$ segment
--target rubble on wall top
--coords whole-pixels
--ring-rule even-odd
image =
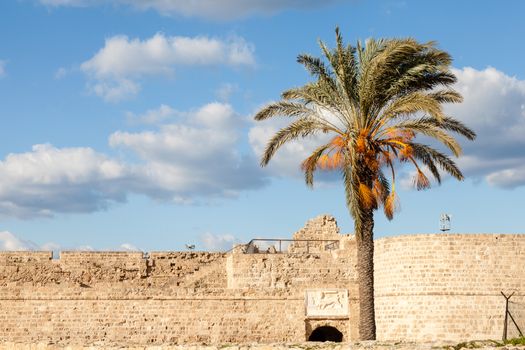
[[[327,214],[323,214],[311,219],[307,221],[304,227],[295,233],[293,235],[293,239],[299,240],[300,239],[340,239],[339,226],[338,228],[336,219],[332,216]]]

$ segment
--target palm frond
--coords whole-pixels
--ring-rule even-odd
[[[345,114],[343,103],[339,95],[324,84],[318,82],[306,84],[304,86],[287,90],[282,93],[282,98],[286,100],[295,100],[301,102],[291,102],[294,103],[301,103],[310,108],[322,108],[332,113],[345,125],[349,122]]]
[[[379,169],[377,178],[374,182],[374,186],[373,188],[379,205],[380,204],[384,204],[387,198],[390,193],[390,184],[387,178],[384,174],[381,169]]]
[[[440,168],[454,177],[459,180],[463,180],[463,175],[462,173],[455,163],[455,162],[445,155],[429,146],[423,144],[415,143],[410,144],[414,151],[413,153],[414,157],[421,160],[424,164],[428,165],[426,162],[430,160]]]
[[[398,210],[399,206],[397,195],[393,190],[388,196],[385,201],[383,207],[384,213],[388,220],[392,220],[394,215],[395,211]]]
[[[455,119],[450,117],[445,117],[440,121],[436,120],[432,118],[423,118],[417,119],[418,122],[427,123],[430,125],[442,128],[442,129],[451,131],[459,134],[463,136],[472,141],[476,138],[476,133],[471,129],[466,126],[466,125]]]
[[[455,156],[459,156],[462,152],[462,148],[455,138],[445,132],[438,127],[439,123],[429,123],[424,119],[419,119],[417,120],[411,120],[405,121],[395,124],[394,129],[398,129],[410,131],[415,134],[417,133],[428,136],[435,139],[443,144],[451,150]],[[388,142],[388,139],[384,141]]]
[[[419,112],[427,114],[438,120],[442,120],[446,117],[442,111],[442,107],[438,101],[428,94],[420,92],[412,92],[394,100],[385,107],[379,120],[385,122],[400,117],[413,115]]]
[[[430,182],[428,178],[423,172],[423,171],[418,168],[414,177],[413,182],[414,186],[418,191],[430,188]]]
[[[310,115],[315,113],[314,111],[303,104],[298,102],[286,101],[279,101],[270,104],[266,106],[256,113],[255,117],[253,118],[257,121],[268,119],[275,116],[300,117]]]
[[[266,147],[261,160],[261,166],[266,166],[275,153],[281,146],[290,141],[313,134],[322,130],[324,126],[315,120],[304,118],[295,121],[286,127],[280,130],[271,138]]]
[[[317,169],[320,157],[324,154],[324,152],[330,148],[331,144],[327,144],[319,147],[313,151],[311,155],[302,162],[301,167],[305,175],[305,182],[309,187],[313,187],[314,179],[314,174]]]
[[[429,93],[430,96],[440,103],[460,103],[464,100],[463,99],[462,95],[456,91],[451,89],[444,89],[446,90],[441,90]]]

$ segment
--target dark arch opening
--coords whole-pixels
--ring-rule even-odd
[[[328,326],[322,326],[315,329],[311,334],[308,339],[308,341],[323,342],[329,341],[334,342],[342,342],[343,334],[338,330],[334,327]]]

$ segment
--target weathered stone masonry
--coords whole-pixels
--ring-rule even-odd
[[[447,339],[454,340],[477,339],[501,339],[504,319],[505,303],[501,291],[507,294],[516,293],[512,298],[515,302],[524,304],[525,278],[525,235],[517,234],[432,234],[428,235],[411,235],[378,239],[375,245],[376,314],[379,334],[382,339]],[[517,335],[515,328],[509,326],[509,336]],[[521,322],[523,331],[525,318],[521,317],[517,321]]]
[[[241,246],[227,253],[187,252],[62,252],[59,259],[53,259],[50,252],[0,252],[0,342],[30,343],[43,341],[88,344],[99,342],[127,344],[262,342],[300,342],[306,340],[317,327],[330,326],[337,328],[346,340],[357,339],[358,307],[355,241],[352,235],[340,235],[335,220],[327,215],[308,221],[306,227],[294,234],[294,239],[336,239],[340,241],[338,249],[325,249],[323,245],[307,251],[292,244],[287,254],[245,254]],[[525,291],[525,235],[470,235],[436,234],[404,236],[378,239],[375,246],[376,310],[378,339],[387,340],[451,340],[501,337],[505,304],[500,292],[517,291],[514,300],[525,301],[521,291]],[[320,316],[307,315],[306,294],[316,303],[316,298],[326,298]]]

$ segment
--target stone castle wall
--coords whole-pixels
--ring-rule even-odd
[[[0,252],[0,342],[36,343],[41,342],[83,344],[101,343],[135,345],[177,343],[280,342],[303,342],[319,326],[333,326],[342,332],[345,341],[358,338],[358,293],[355,240],[353,236],[340,235],[334,218],[323,216],[310,221],[292,237],[297,240],[288,245],[284,254],[245,254],[245,247],[240,246],[228,253],[188,252],[62,252],[59,259],[53,259],[51,252]],[[501,291],[507,293],[516,292],[511,301],[525,304],[525,235],[472,235],[436,234],[403,236],[377,239],[375,246],[375,279],[377,334],[379,340],[451,340],[501,338],[505,304]],[[312,291],[348,291],[348,308],[344,316],[308,316],[305,296]],[[328,240],[339,240],[337,246],[327,247]],[[304,245],[307,239],[325,240]],[[517,332],[509,325],[509,337]],[[514,314],[525,312],[525,306]]]
[[[289,254],[245,254],[240,247],[229,253],[187,252],[154,252],[147,254],[136,252],[61,252],[59,259],[53,259],[51,252],[0,252],[0,342],[33,343],[39,342],[85,344],[99,343],[132,345],[178,343],[272,342],[303,341],[313,327],[335,322],[347,339],[356,338],[355,318],[351,323],[348,316],[335,320],[305,319],[305,290],[314,287],[339,287],[351,290],[352,295],[356,294],[354,249],[348,249],[352,244],[351,238],[343,239],[346,249],[326,251],[321,246],[303,251],[302,246],[292,247]],[[334,218],[323,218],[308,222],[307,230],[295,236],[301,237],[312,232],[340,240]],[[351,300],[351,307],[355,309],[356,297]],[[352,317],[358,314],[352,310]]]
[[[375,244],[375,273],[376,311],[378,334],[382,339],[430,340],[434,339],[449,340],[472,339],[500,339],[502,335],[505,310],[505,300],[501,293],[509,294],[515,292],[511,300],[523,304],[525,288],[525,235],[495,234],[431,234],[427,235],[411,235],[378,239]],[[524,330],[525,319],[517,313],[525,311],[525,305],[514,312],[519,326]],[[509,325],[509,337],[517,334],[516,329],[513,325]]]

